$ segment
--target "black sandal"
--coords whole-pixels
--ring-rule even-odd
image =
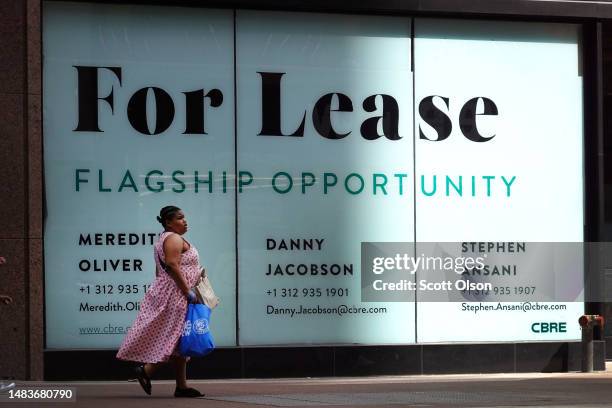
[[[147,375],[143,365],[142,365],[140,366],[139,366],[135,369],[136,377],[139,383],[145,392],[149,395],[151,395],[151,391],[152,387],[150,379]]]
[[[194,398],[203,397],[206,395],[193,388],[188,388],[182,389],[177,387],[175,390],[174,396],[178,398]]]

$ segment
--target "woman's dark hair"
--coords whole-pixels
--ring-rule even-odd
[[[161,223],[163,227],[166,227],[166,222],[172,220],[181,209],[175,206],[168,206],[164,207],[160,210],[160,214],[161,215],[157,216],[157,221]]]

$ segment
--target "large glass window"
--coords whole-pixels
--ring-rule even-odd
[[[362,241],[413,241],[412,126],[411,20],[404,18],[281,13],[239,12],[237,20],[238,128],[238,167],[253,173],[253,183],[239,196],[240,340],[244,344],[328,343],[414,343],[414,303],[361,303],[360,254]],[[343,308],[367,308],[366,312],[340,314]]]
[[[417,193],[416,210],[417,227],[416,238],[422,242],[583,242],[582,75],[580,71],[579,28],[573,25],[417,19],[415,25],[415,84],[419,115],[415,124]],[[424,342],[453,341],[504,341],[580,337],[579,326],[573,323],[583,312],[583,302],[570,302],[560,311],[535,311],[520,314],[502,310],[475,313],[460,303],[422,302],[418,309],[418,340]],[[529,269],[518,268],[507,281],[512,292],[524,282],[526,274],[534,274],[533,282],[559,279],[552,270],[537,269],[535,265]],[[567,331],[543,334],[532,330],[532,323],[539,321],[569,322]],[[534,259],[547,257],[534,245],[526,247],[525,256]],[[486,281],[497,276],[474,275],[471,279]]]
[[[184,208],[191,231],[185,237],[198,248],[201,261],[208,269],[223,302],[216,314],[221,317],[214,322],[216,339],[221,345],[235,344],[235,201],[232,177],[234,173],[233,16],[231,11],[174,8],[48,3],[44,9],[44,149],[47,216],[45,224],[45,271],[47,348],[117,347],[133,319],[144,291],[154,278],[154,261],[151,243],[162,229],[155,219],[161,207],[172,204]]]
[[[552,340],[578,338],[578,328],[568,324],[568,330],[545,333],[531,331],[532,321],[574,322],[584,303],[567,301],[560,310],[525,314],[505,310],[478,314],[459,303],[423,302],[413,296],[404,302],[369,302],[362,299],[362,242],[402,242],[519,241],[578,242],[583,241],[582,83],[577,25],[420,19],[385,16],[365,16],[49,2],[44,6],[44,151],[47,215],[45,226],[46,331],[48,348],[116,348],[120,343],[154,274],[152,245],[161,229],[154,219],[162,206],[173,204],[185,209],[191,229],[185,238],[196,246],[223,303],[213,312],[212,330],[219,346],[298,344],[406,344],[425,342]],[[550,270],[528,270],[545,281]]]

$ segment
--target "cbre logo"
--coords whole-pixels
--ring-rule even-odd
[[[531,331],[535,333],[567,333],[567,322],[536,322],[531,325]]]

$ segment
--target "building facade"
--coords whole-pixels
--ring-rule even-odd
[[[503,1],[489,2],[423,1],[333,2],[198,2],[190,1],[106,2],[16,1],[1,5],[3,25],[0,97],[4,99],[2,117],[2,211],[5,221],[0,243],[1,311],[0,378],[53,380],[126,378],[130,366],[113,358],[155,276],[151,248],[160,229],[154,218],[165,204],[184,208],[191,228],[186,238],[196,246],[222,300],[210,323],[218,348],[211,356],[190,364],[191,375],[203,378],[314,376],[484,372],[561,371],[580,369],[580,316],[585,313],[607,315],[609,184],[608,154],[611,3],[587,1]],[[608,330],[596,330],[596,368],[604,368]]]

